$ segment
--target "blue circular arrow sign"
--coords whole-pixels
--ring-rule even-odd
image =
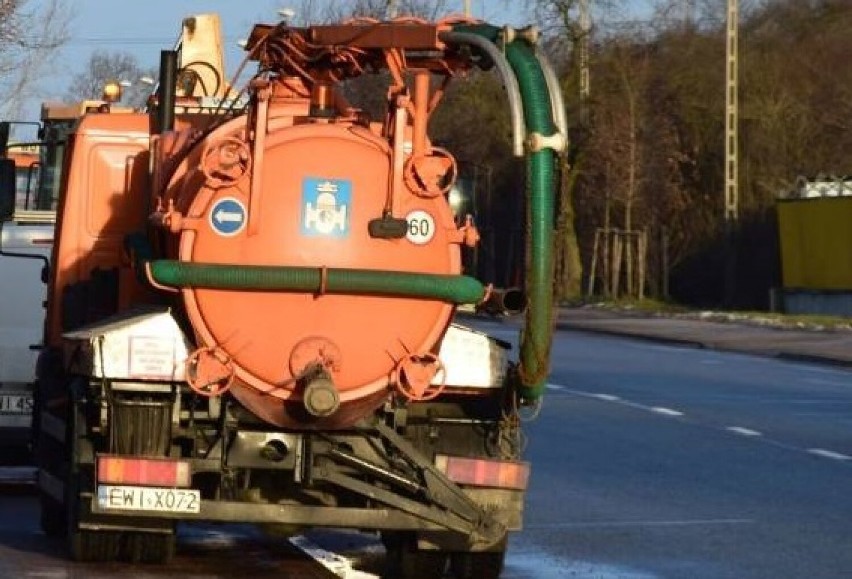
[[[230,197],[217,200],[212,207],[209,216],[209,222],[213,230],[218,234],[224,236],[233,236],[240,232],[246,224],[246,210],[241,201]]]

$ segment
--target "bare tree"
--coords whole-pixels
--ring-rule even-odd
[[[121,52],[96,51],[91,56],[85,70],[75,76],[65,96],[70,101],[101,98],[102,91],[105,84],[110,81],[124,82],[129,83],[122,99],[123,103],[134,107],[144,104],[145,99],[150,92],[150,87],[138,81],[144,76],[156,77],[156,70],[144,69],[139,66],[138,61],[132,54]]]
[[[20,117],[24,104],[38,95],[40,81],[53,56],[67,41],[70,12],[65,0],[50,0],[40,3],[37,8],[31,8],[31,0],[0,0],[0,117],[12,119]]]
[[[312,24],[339,21],[355,17],[373,18],[380,20],[400,16],[414,16],[429,19],[436,19],[446,14],[450,11],[449,1],[445,0],[348,0],[340,1],[318,0],[301,0],[296,9],[295,21],[301,24]]]

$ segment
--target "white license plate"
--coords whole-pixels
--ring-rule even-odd
[[[32,396],[28,395],[1,394],[0,397],[0,414],[32,414],[33,403]]]
[[[192,489],[180,489],[153,487],[121,486],[115,485],[99,485],[97,498],[99,507],[104,510],[125,510],[185,513],[200,513],[200,491]]]

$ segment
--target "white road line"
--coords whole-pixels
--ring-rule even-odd
[[[815,448],[808,449],[767,438],[761,432],[740,426],[730,426],[726,427],[714,426],[713,428],[726,431],[743,436],[759,438],[762,442],[778,448],[796,452],[806,452],[814,455],[839,461],[852,461],[852,457],[833,451]],[[553,385],[573,395],[611,402],[628,407],[657,413],[663,415],[674,417],[682,417],[686,414],[676,409],[662,407],[652,407],[625,400],[613,395],[576,390],[565,386]],[[743,522],[752,522],[748,519]],[[573,525],[569,523],[567,527]]]
[[[606,401],[613,402],[621,400],[621,398],[617,396],[613,395],[605,394],[597,394],[593,397]]]
[[[758,437],[763,436],[761,432],[750,429],[744,427],[734,426],[726,427],[726,430],[733,433],[751,437]]]
[[[828,450],[816,448],[812,448],[807,450],[809,453],[826,458],[842,461],[852,460],[852,457],[843,454]]]
[[[335,575],[343,579],[380,579],[379,576],[353,569],[350,561],[344,557],[335,553],[325,550],[318,546],[302,535],[297,535],[289,539],[290,543],[301,550]]]
[[[601,393],[597,393],[575,390],[563,385],[548,383],[546,387],[549,389],[557,391],[566,391],[575,395],[589,398],[593,398],[605,401],[614,402],[625,402],[619,397],[614,395]]]
[[[567,392],[577,396],[611,402],[627,407],[647,411],[657,411],[657,410],[645,405],[625,400],[619,397],[614,395],[590,392],[572,389],[567,387],[561,387]],[[683,416],[681,412],[669,409],[662,409],[661,412],[674,416]]]
[[[650,410],[656,413],[675,417],[684,415],[684,413],[680,411],[668,408],[662,407],[651,407]]]

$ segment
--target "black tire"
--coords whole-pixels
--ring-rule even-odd
[[[103,531],[80,528],[81,517],[80,474],[69,474],[66,480],[66,502],[67,544],[69,554],[72,560],[80,562],[112,562],[118,560],[121,554],[122,533],[115,531]]]
[[[150,565],[164,565],[173,559],[175,555],[176,540],[174,533],[127,533],[127,557],[131,563],[144,563]]]
[[[383,576],[388,579],[439,579],[444,576],[448,563],[448,554],[442,551],[422,550],[417,549],[416,542],[408,533],[385,533],[382,537],[387,553],[385,574]]]
[[[169,563],[174,556],[176,548],[176,539],[174,533],[156,533],[136,532],[126,534],[127,558],[133,563],[156,564],[160,565]]]
[[[68,551],[72,560],[80,562],[112,562],[121,558],[122,533],[115,531],[104,531],[79,528],[80,519],[81,501],[79,494],[79,480],[75,477],[68,481],[66,490],[67,496],[66,501],[67,541]]]
[[[55,477],[62,480],[63,474],[67,469],[65,450],[58,442],[40,432],[37,436],[35,463],[38,469],[37,474],[37,485],[41,484],[39,480],[43,472],[50,473]],[[40,527],[47,536],[54,537],[65,536],[68,526],[65,506],[39,487],[40,521]]]
[[[69,530],[68,543],[70,556],[74,560],[80,562],[112,562],[119,559],[121,543],[121,533],[113,531],[94,531],[83,529]]]
[[[67,532],[68,527],[66,513],[62,505],[42,491],[39,493],[40,513],[40,526],[45,535],[52,537],[59,537],[64,536]]]
[[[493,552],[475,552],[453,553],[450,558],[450,568],[453,575],[456,579],[498,579],[504,567],[505,551],[497,551]]]

